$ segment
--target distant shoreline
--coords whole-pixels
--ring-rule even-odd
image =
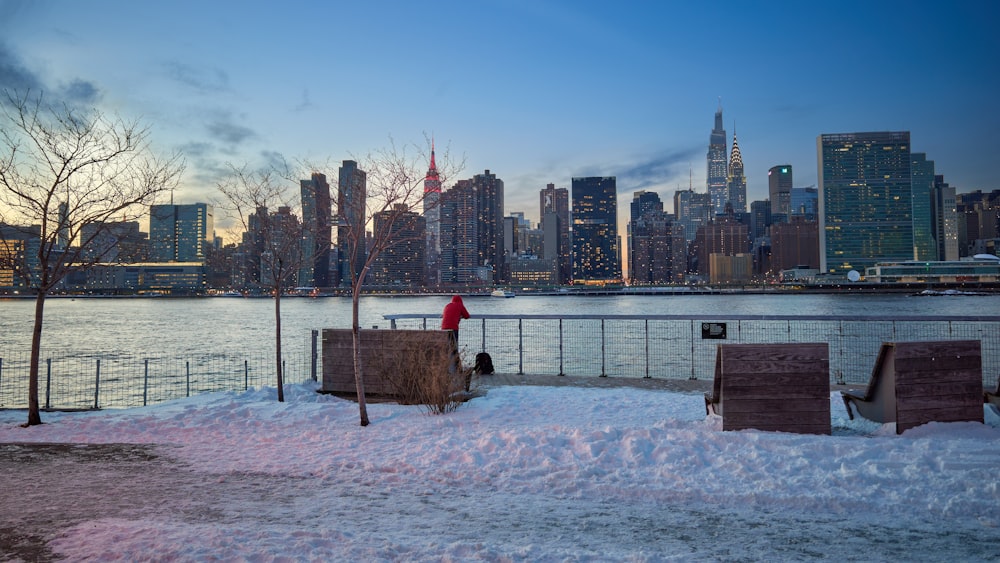
[[[854,283],[847,282],[835,284],[755,286],[643,286],[598,288],[594,287],[568,287],[552,289],[512,288],[517,296],[591,296],[630,295],[653,296],[764,294],[772,295],[781,294],[911,294],[917,296],[990,295],[1000,294],[1000,283],[901,283],[879,284],[862,282]],[[107,293],[51,293],[46,298],[134,298],[139,299],[162,298],[272,298],[268,293],[236,293],[230,292],[217,294],[205,293],[153,294]],[[391,297],[444,296],[455,295],[489,297],[493,288],[456,288],[447,290],[402,292],[398,291],[364,291],[362,296]],[[296,293],[282,294],[283,298],[307,298],[350,297],[350,291],[321,292],[308,294]],[[0,293],[0,299],[34,299],[35,293]]]

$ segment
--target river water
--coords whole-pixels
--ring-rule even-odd
[[[218,347],[223,348],[269,346],[274,337],[274,301],[267,298],[77,298],[59,297],[46,300],[42,349],[83,352],[111,352],[182,351]],[[718,294],[710,295],[602,296],[539,296],[521,295],[509,299],[475,295],[464,299],[471,314],[551,315],[564,314],[605,315],[804,315],[835,316],[911,316],[934,315],[963,316],[1000,315],[1000,295],[915,296],[896,294]],[[282,328],[286,340],[307,340],[312,329],[351,327],[351,299],[343,297],[287,298],[282,300]],[[389,328],[386,314],[439,314],[450,296],[373,296],[360,298],[360,326]],[[29,299],[0,299],[0,354],[29,348],[35,301]]]

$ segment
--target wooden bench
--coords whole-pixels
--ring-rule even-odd
[[[981,349],[979,340],[959,341],[893,342],[882,345],[864,396],[854,391],[841,391],[849,417],[853,419],[852,404],[862,417],[881,423],[895,422],[897,434],[914,427],[929,422],[983,421]]]
[[[385,371],[397,369],[400,362],[415,361],[440,361],[448,356],[446,352],[434,354],[434,350],[446,351],[451,348],[448,331],[430,330],[387,330],[361,329],[359,335],[361,342],[361,359],[364,370],[365,395],[379,396],[391,398],[396,396],[397,390],[390,379],[392,374]],[[321,392],[344,395],[357,396],[353,355],[353,337],[351,329],[323,329],[322,334],[322,381]]]
[[[752,429],[815,434],[831,434],[829,363],[828,345],[824,343],[780,343],[776,344],[719,344],[717,351],[713,392],[705,396],[707,413],[722,415],[724,430]]]

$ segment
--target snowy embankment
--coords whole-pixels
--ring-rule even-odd
[[[276,403],[274,389],[204,395],[156,406],[118,411],[44,414],[42,427],[18,428],[24,411],[0,412],[0,442],[134,443],[158,445],[157,453],[227,490],[242,481],[243,492],[262,482],[276,489],[281,502],[261,502],[248,495],[226,493],[214,501],[220,517],[191,519],[190,512],[170,510],[127,519],[106,516],[52,531],[48,540],[54,553],[68,557],[173,558],[323,558],[412,559],[648,560],[714,558],[935,559],[962,549],[963,558],[991,560],[990,544],[1000,540],[1000,419],[987,408],[986,423],[933,423],[896,435],[892,426],[848,419],[838,394],[831,395],[833,437],[750,431],[721,432],[721,418],[706,417],[701,395],[619,388],[496,387],[448,415],[432,416],[415,406],[369,404],[371,427],[358,427],[356,403],[316,393],[314,383],[287,386],[286,403]],[[878,542],[866,529],[877,527]]]

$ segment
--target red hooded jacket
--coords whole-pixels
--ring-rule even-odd
[[[458,330],[461,319],[469,319],[470,315],[463,303],[462,298],[458,295],[454,295],[450,303],[445,306],[443,311],[441,329],[444,330]]]

